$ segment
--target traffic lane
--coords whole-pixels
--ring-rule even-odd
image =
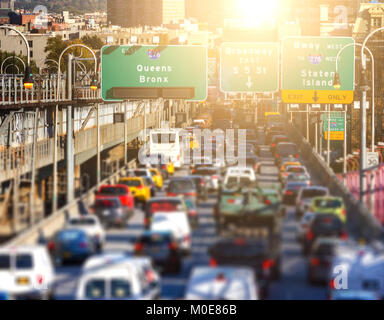
[[[192,269],[197,266],[205,266],[209,265],[209,259],[208,250],[212,245],[216,239],[216,227],[213,215],[213,207],[216,202],[216,196],[210,195],[209,199],[205,202],[198,205],[199,222],[199,226],[197,230],[193,231],[191,239],[192,246],[191,255],[184,259],[181,273],[174,275],[164,275],[161,280],[162,286],[161,299],[178,299],[183,298],[188,280]]]
[[[105,253],[121,252],[122,251],[132,254],[133,252],[133,246],[136,239],[144,231],[143,218],[143,212],[137,208],[134,213],[134,214],[128,222],[126,229],[111,229],[106,231],[106,242],[103,251]],[[54,295],[57,300],[71,300],[75,298],[76,285],[81,272],[82,264],[72,264],[58,267],[55,269],[56,273]]]
[[[296,229],[297,223],[295,217],[295,212],[293,207],[287,207],[288,211],[282,227],[282,270],[281,279],[271,284],[268,300],[326,300],[326,286],[316,286],[310,285],[307,281],[307,261],[305,257],[302,253],[300,244],[296,240]]]

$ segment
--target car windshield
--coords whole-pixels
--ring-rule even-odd
[[[291,181],[304,181],[309,180],[309,177],[307,175],[299,174],[291,174],[288,176],[288,180]]]
[[[11,259],[9,254],[0,254],[0,270],[6,270],[10,269],[11,265]]]
[[[170,182],[169,188],[172,190],[178,191],[194,189],[194,183],[190,180],[174,180]]]
[[[102,187],[99,193],[101,195],[121,195],[125,195],[127,192],[125,188],[121,187]]]
[[[315,201],[315,206],[321,208],[330,209],[334,209],[338,208],[342,206],[342,202],[340,200],[336,199],[318,199],[316,200]]]
[[[120,179],[119,184],[123,184],[129,187],[138,187],[142,185],[140,180],[136,179],[131,179],[133,180],[121,180]]]
[[[111,282],[111,298],[114,299],[125,299],[130,297],[131,295],[131,285],[129,281],[122,279],[112,279]]]
[[[135,170],[134,173],[135,176],[141,177],[143,176],[147,176],[147,171],[145,170]]]
[[[322,196],[326,195],[326,191],[321,189],[304,189],[302,193],[302,198],[311,198],[315,197]]]
[[[95,225],[96,223],[94,219],[88,218],[85,218],[81,219],[71,219],[69,222],[70,225],[79,226],[84,226]]]
[[[104,280],[102,279],[92,279],[87,282],[85,288],[85,295],[87,299],[102,299],[106,297],[106,284]]]
[[[17,254],[16,257],[15,263],[16,269],[20,269],[25,270],[34,268],[33,267],[33,262],[32,255],[28,254]]]
[[[278,168],[274,166],[273,166],[264,165],[260,166],[259,170],[259,174],[266,174],[264,175],[273,174],[278,174]]]
[[[115,208],[119,207],[119,202],[113,199],[98,199],[95,206],[98,208]]]

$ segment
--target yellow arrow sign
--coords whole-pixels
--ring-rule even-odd
[[[344,132],[342,131],[331,131],[330,134],[330,140],[344,140]],[[328,133],[329,132],[325,131],[325,140],[328,140]]]
[[[354,91],[322,90],[282,90],[282,99],[284,103],[297,104],[303,103],[310,104],[349,104],[353,103],[354,95]]]

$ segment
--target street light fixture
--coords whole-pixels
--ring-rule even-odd
[[[96,91],[99,87],[98,80],[97,78],[93,78],[90,82],[90,86],[91,90]]]
[[[29,66],[27,66],[25,72],[24,78],[23,81],[24,88],[27,90],[32,90],[34,85],[34,81],[32,76],[33,76],[31,69]]]

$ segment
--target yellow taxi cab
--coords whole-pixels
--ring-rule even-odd
[[[175,168],[173,163],[171,162],[169,162],[166,166],[168,174],[171,175],[173,175],[175,171]]]
[[[153,180],[157,188],[160,189],[163,187],[163,180],[162,176],[160,172],[157,168],[151,168],[148,170],[150,170],[152,177]]]
[[[130,191],[134,197],[136,201],[143,202],[147,202],[151,197],[151,192],[150,187],[143,178],[144,177],[123,177],[118,181],[118,185],[119,184],[127,185]]]
[[[288,166],[301,166],[301,163],[297,161],[293,162],[284,162],[281,167],[280,170],[281,173],[285,172]]]

